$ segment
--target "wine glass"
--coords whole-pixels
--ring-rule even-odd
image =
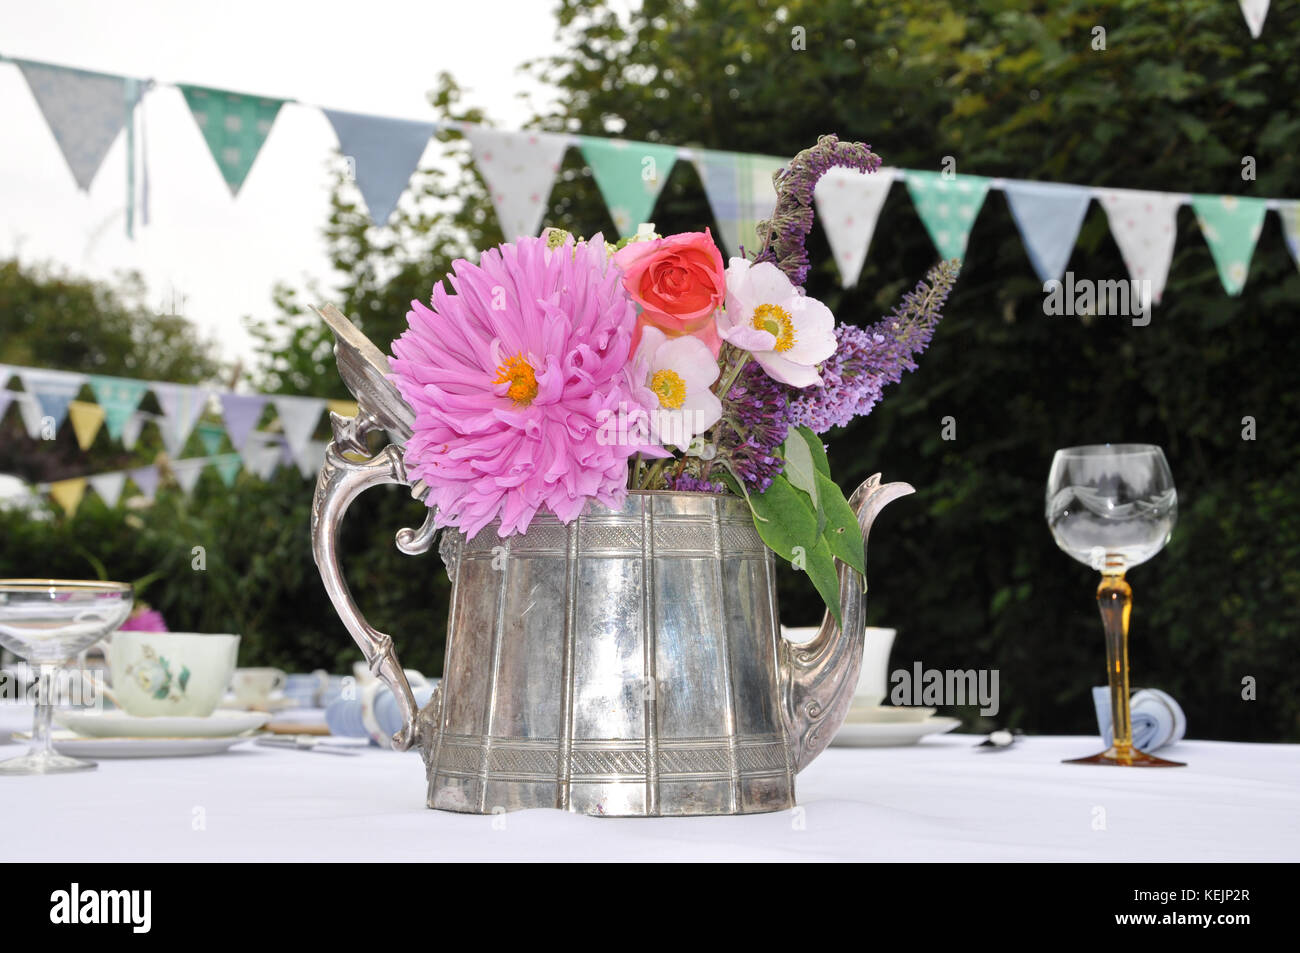
[[[1141,444],[1107,444],[1058,449],[1051,465],[1046,494],[1046,518],[1057,545],[1075,559],[1102,573],[1096,595],[1105,631],[1109,688],[1112,708],[1113,743],[1105,752],[1067,762],[1134,766],[1183,766],[1136,749],[1132,742],[1127,642],[1132,590],[1125,578],[1126,571],[1156,555],[1170,540],[1177,515],[1177,497],[1172,475],[1162,450],[1158,446]]]
[[[68,660],[118,628],[128,618],[134,601],[131,585],[113,582],[26,579],[22,580],[0,580],[0,645],[29,661],[40,672],[31,748],[26,755],[0,762],[0,775],[46,774],[95,768],[96,763],[57,754],[51,744],[51,722],[58,671]]]

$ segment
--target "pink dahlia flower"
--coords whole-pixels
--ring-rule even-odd
[[[500,518],[499,536],[525,531],[538,510],[546,509],[568,523],[592,500],[614,508],[625,500],[629,457],[638,452],[661,457],[666,453],[637,439],[603,440],[601,424],[613,415],[646,415],[651,397],[627,367],[637,308],[624,290],[620,271],[608,262],[602,235],[589,240],[548,249],[544,238],[525,238],[484,252],[478,265],[458,259],[448,280],[456,294],[437,284],[429,308],[416,300],[407,316],[409,328],[393,344],[393,380],[416,414],[414,433],[404,449],[408,475],[430,486],[426,504],[436,508],[436,525],[457,527],[471,538],[492,520]]]
[[[161,613],[146,606],[138,606],[118,629],[126,631],[168,632],[168,628]]]

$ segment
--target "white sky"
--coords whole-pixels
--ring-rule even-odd
[[[271,313],[271,288],[278,279],[302,287],[308,276],[331,280],[321,232],[328,213],[328,164],[338,142],[320,109],[293,103],[284,106],[237,198],[233,199],[178,89],[158,86],[144,101],[150,184],[150,225],[125,238],[125,142],[119,135],[87,195],[79,190],[17,66],[0,62],[0,257],[54,263],[95,278],[135,269],[148,280],[151,306],[164,311],[177,299],[182,313],[217,338],[224,359],[247,358],[252,349],[241,318]],[[466,102],[481,107],[502,126],[516,129],[531,113],[518,94],[549,95],[517,70],[522,62],[555,51],[552,4],[546,0],[368,0],[362,3],[333,0],[225,0],[217,5],[178,0],[0,0],[0,54],[156,80],[162,83],[187,82],[366,113],[425,120],[435,118],[424,97],[444,68],[467,90]],[[424,159],[438,154],[435,142]]]

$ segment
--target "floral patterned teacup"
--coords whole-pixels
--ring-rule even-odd
[[[110,640],[109,663],[113,689],[117,700],[129,714],[141,716],[206,716],[211,714],[221,700],[235,668],[240,637],[236,635],[137,631],[117,631]]]

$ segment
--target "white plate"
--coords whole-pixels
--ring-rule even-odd
[[[855,723],[917,723],[927,720],[935,714],[936,709],[931,707],[873,706],[859,706],[855,704],[850,707],[845,721]]]
[[[206,717],[159,716],[149,717],[134,716],[122,711],[94,711],[56,710],[53,717],[59,724],[81,735],[99,738],[169,738],[173,739],[200,738],[227,738],[262,727],[271,719],[270,713],[230,711],[218,709]]]
[[[960,724],[960,719],[948,717],[932,717],[920,722],[902,723],[881,723],[847,722],[841,727],[831,742],[832,746],[847,747],[903,746],[914,744],[927,735],[943,733],[953,730]]]
[[[225,752],[233,746],[252,739],[245,737],[197,737],[175,738],[156,737],[138,738],[86,738],[60,732],[51,741],[57,753],[70,757],[95,760],[121,758],[183,757],[215,754]]]

